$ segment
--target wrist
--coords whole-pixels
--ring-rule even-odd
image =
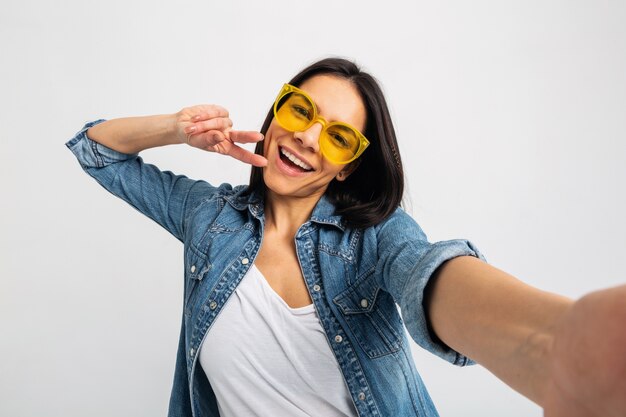
[[[178,130],[178,113],[173,113],[171,114],[165,114],[156,116],[155,124],[157,135],[162,140],[164,145],[179,144],[185,142],[180,137]]]

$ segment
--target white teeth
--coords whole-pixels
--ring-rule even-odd
[[[292,162],[298,166],[306,170],[310,170],[313,168],[311,167],[283,148],[281,148],[280,152],[284,155]]]

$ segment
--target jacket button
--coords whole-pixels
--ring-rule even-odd
[[[363,399],[364,401],[366,397],[364,393],[362,392],[361,391],[358,395],[359,400],[363,401]]]
[[[320,286],[316,284],[316,285],[313,286],[313,290],[317,292],[320,291],[321,287]]]
[[[243,265],[247,265],[249,263],[249,259],[247,258],[243,258],[241,262]]]
[[[336,335],[334,339],[336,341],[334,342],[340,343],[344,340],[343,339],[341,335]]]
[[[194,265],[192,265],[190,269],[191,273],[194,273],[196,270],[196,266]]]
[[[193,348],[191,348],[189,352],[191,358],[192,357],[193,357],[195,353],[195,349]]]
[[[217,303],[215,301],[211,301],[209,305],[210,309],[213,310],[217,307]]]
[[[362,299],[360,302],[361,307],[366,308],[368,307],[369,303],[367,299]]]

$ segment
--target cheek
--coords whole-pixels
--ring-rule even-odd
[[[264,155],[266,155],[269,150],[270,152],[272,148],[271,145],[275,143],[276,138],[280,137],[280,136],[285,133],[281,131],[280,127],[277,127],[275,120],[273,120],[268,128],[267,132],[265,134],[265,138],[263,144]]]
[[[337,176],[345,167],[345,165],[335,165],[329,162],[325,159],[321,159],[323,160],[322,165],[322,169],[325,174],[325,177],[333,178]]]
[[[268,154],[268,150],[270,149],[270,146],[273,141],[274,135],[274,130],[272,127],[273,123],[268,129],[264,136],[265,136],[264,140],[263,141],[263,154],[266,155]]]

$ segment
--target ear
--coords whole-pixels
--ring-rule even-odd
[[[351,174],[355,171],[360,164],[361,160],[359,157],[358,159],[352,162],[345,166],[343,170],[338,173],[335,178],[338,181],[344,181]]]

